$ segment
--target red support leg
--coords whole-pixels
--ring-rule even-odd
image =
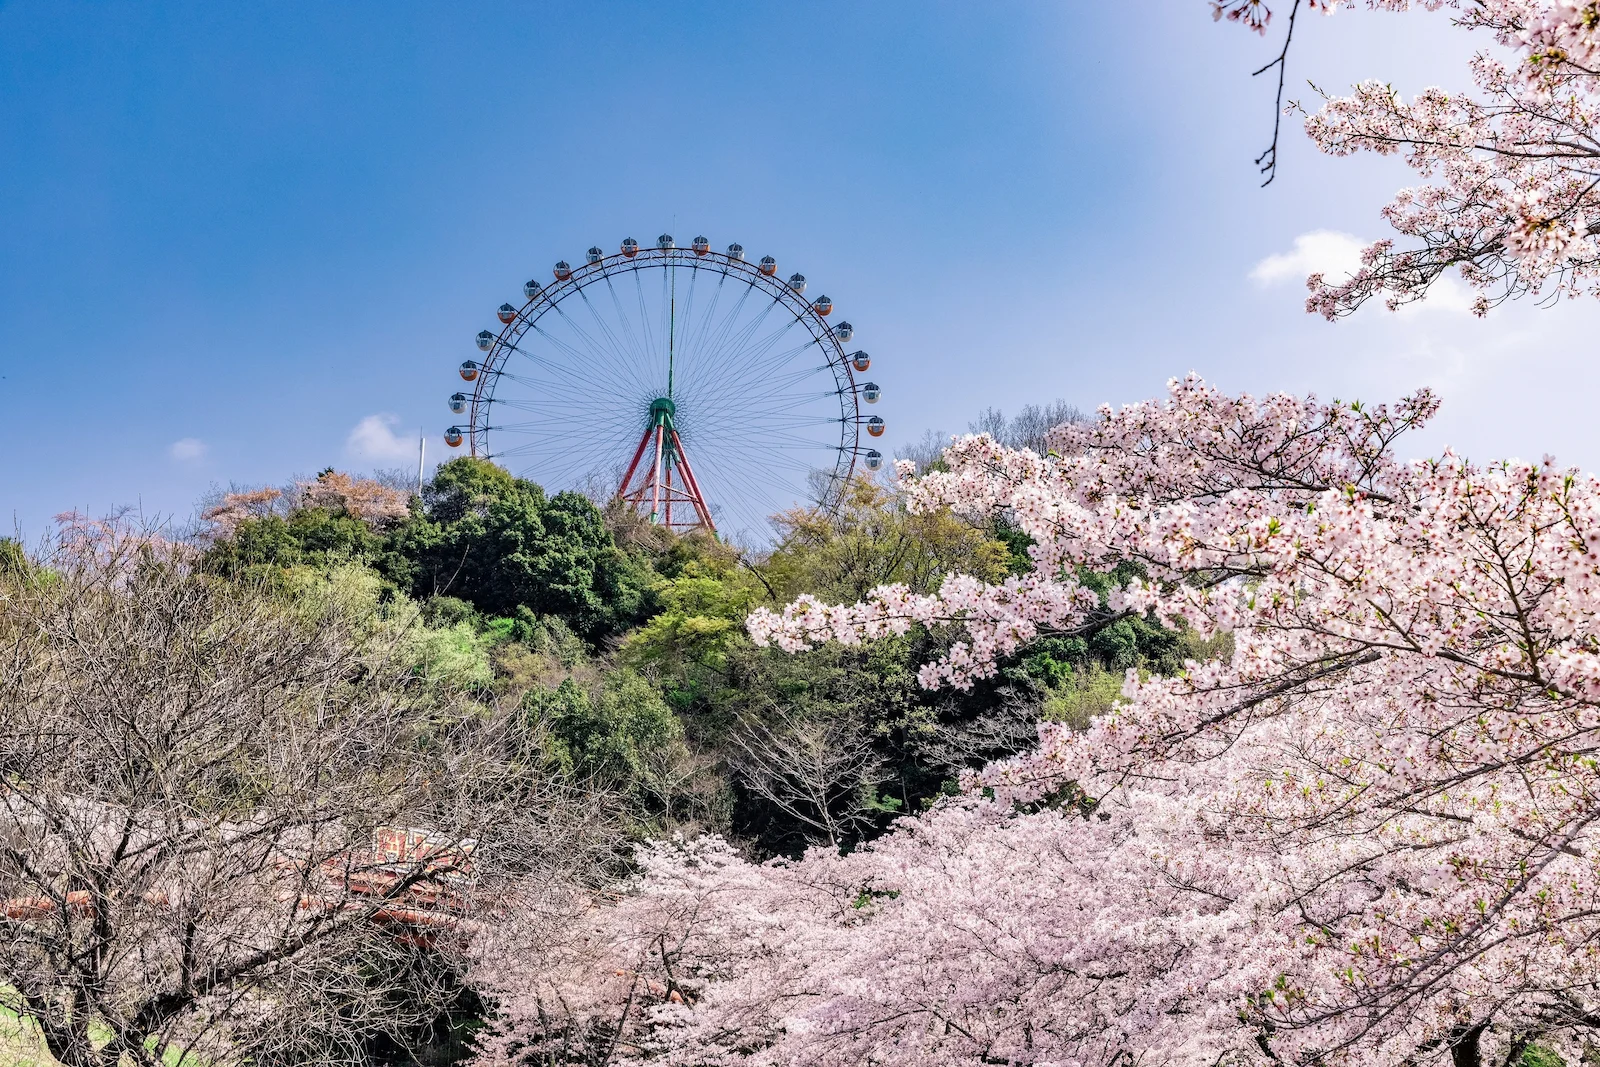
[[[617,498],[629,504],[640,514],[645,514],[648,506],[650,519],[672,529],[700,526],[715,534],[716,528],[677,431],[668,424],[653,422],[644,431],[617,493]],[[695,517],[691,522],[673,515],[673,504],[691,504]],[[654,443],[653,463],[646,467],[643,460]],[[673,467],[678,467],[678,476],[674,485]]]
[[[618,490],[618,496],[625,496],[634,474],[650,440],[651,431],[648,427],[642,436],[641,440]]]
[[[691,494],[691,498],[701,522],[714,535],[716,530],[707,505],[692,471],[680,438],[674,428],[671,432],[675,452],[683,469],[683,478]]]

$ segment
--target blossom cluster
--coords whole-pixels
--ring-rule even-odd
[[[1234,636],[1232,655],[1163,677],[1128,673],[1121,703],[1081,732],[1045,723],[1036,749],[971,775],[966,793],[846,856],[818,848],[798,862],[760,865],[663,846],[621,900],[594,913],[611,970],[629,975],[633,1022],[619,1021],[637,1061],[712,1064],[1225,1063],[1377,1064],[1506,1062],[1532,1041],[1575,1051],[1600,1028],[1600,714],[1600,479],[1544,461],[1474,465],[1450,453],[1426,462],[1399,462],[1394,443],[1437,408],[1426,392],[1388,408],[1283,396],[1228,396],[1193,378],[1171,383],[1168,397],[1055,430],[1046,456],[972,436],[954,444],[942,469],[909,484],[913,506],[1008,516],[1034,540],[1032,580],[995,587],[953,578],[932,598],[889,589],[848,608],[806,602],[750,620],[755,637],[798,650],[821,641],[853,642],[911,625],[965,629],[968,648],[926,677],[938,685],[978,677],[1039,628],[1096,623],[1072,569],[1137,559],[1148,578],[1121,590],[1121,609]]]
[[[394,488],[372,479],[355,478],[345,472],[329,470],[313,480],[297,483],[304,506],[325,508],[343,512],[373,527],[383,527],[403,520],[409,516],[411,495],[404,490]]]
[[[410,513],[410,494],[372,479],[356,478],[344,472],[327,470],[315,479],[297,482],[290,495],[274,487],[229,492],[201,514],[206,539],[223,540],[232,537],[243,523],[287,511],[289,505],[322,508],[346,514],[374,528],[389,527],[405,519]]]

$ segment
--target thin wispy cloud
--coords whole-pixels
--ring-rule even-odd
[[[399,417],[391,413],[377,413],[362,418],[351,431],[346,441],[345,452],[349,458],[377,463],[392,463],[416,458],[417,441],[408,434],[396,434],[400,421]]]
[[[167,450],[171,459],[181,463],[196,463],[205,458],[210,447],[202,440],[192,437],[185,437],[170,444]]]

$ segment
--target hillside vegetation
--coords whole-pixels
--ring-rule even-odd
[[[285,489],[234,490],[213,500],[194,536],[176,540],[120,522],[69,518],[47,544],[0,552],[0,637],[14,666],[5,684],[8,849],[0,869],[12,941],[0,954],[0,1002],[13,1016],[9,1055],[90,1067],[132,1063],[452,1063],[471,1058],[474,1034],[497,1010],[473,986],[467,961],[476,917],[529,907],[564,930],[632,869],[635,848],[651,840],[721,835],[753,858],[797,857],[814,844],[850,850],[956,791],[960,774],[1029,747],[1046,719],[1080,725],[1115,701],[1126,669],[1167,670],[1206,649],[1190,635],[1131,616],[1087,638],[1048,638],[969,691],[923,689],[916,670],[943,650],[927,631],[796,657],[751,642],[744,618],[807,594],[849,602],[888,582],[930,592],[952,572],[994,581],[1029,570],[1026,539],[1002,520],[975,526],[946,512],[912,514],[896,488],[868,477],[853,483],[835,515],[799,509],[775,517],[772,545],[743,552],[701,532],[680,536],[572,492],[552,493],[487,462],[463,457],[442,465],[419,496],[333,470]],[[427,827],[431,852],[370,860],[374,840],[393,827]],[[548,889],[537,902],[495,896],[499,884],[525,894],[531,878]],[[468,871],[478,910],[449,911]],[[1084,575],[1108,590],[1125,575]]]

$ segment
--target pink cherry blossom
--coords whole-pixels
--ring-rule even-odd
[[[488,967],[505,1009],[494,1048],[535,1047],[555,1034],[605,1034],[619,1061],[841,1067],[857,1064],[1322,1064],[1501,1064],[1533,1039],[1576,1056],[1600,1022],[1600,479],[1545,461],[1472,464],[1449,452],[1432,461],[1400,462],[1395,444],[1438,407],[1426,391],[1387,407],[1286,396],[1228,396],[1193,377],[1170,383],[1168,396],[1053,430],[1046,456],[968,436],[945,453],[946,469],[906,483],[911,505],[979,518],[1003,513],[1032,537],[1033,574],[995,586],[952,575],[932,597],[889,586],[854,606],[805,601],[750,617],[753,638],[798,651],[825,641],[853,643],[919,626],[959,637],[948,656],[924,671],[925,685],[968,685],[1042,632],[1099,625],[1123,611],[1233,635],[1233,655],[1161,677],[1129,671],[1120,703],[1081,732],[1045,723],[1036,749],[970,773],[964,793],[846,856],[821,847],[798,861],[752,865],[715,840],[654,846],[618,898],[588,911],[583,967],[542,960],[537,937],[511,952],[534,976]],[[1133,559],[1147,574],[1101,604],[1073,576]]]

